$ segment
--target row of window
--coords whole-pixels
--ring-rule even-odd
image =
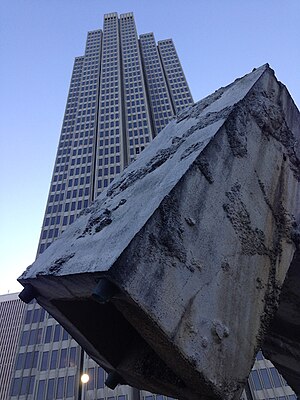
[[[50,222],[47,218],[49,218],[52,213],[54,214],[62,212],[63,206],[63,204],[56,204],[52,205],[49,205],[46,212],[47,216],[45,222],[47,221],[48,226]],[[71,199],[71,194],[73,193],[75,199],[77,196],[77,189],[75,189],[75,190],[67,192],[67,199]],[[91,188],[87,187],[84,190],[84,196],[88,197],[90,193],[90,189]],[[69,211],[69,207],[70,202],[69,202],[65,204],[65,211]],[[82,196],[82,190],[84,189],[80,189],[79,188],[78,193],[79,198],[83,197]],[[87,199],[83,199],[85,208],[86,204]]]
[[[38,322],[43,322],[45,317],[45,310],[39,307],[33,310],[32,309],[28,309],[25,316],[25,324],[37,323]]]
[[[46,390],[46,380],[40,380],[38,384],[37,392],[35,400],[44,400],[44,399],[48,400],[68,398],[74,396],[75,380],[75,376],[70,376],[66,377],[59,377],[55,383],[55,379],[49,379],[47,383],[47,393]]]
[[[39,351],[20,353],[18,354],[16,362],[16,370],[34,369],[38,368],[40,371],[44,371],[64,368],[77,366],[77,347],[72,347],[70,348],[65,348],[60,350],[44,351],[41,355],[39,361]]]
[[[15,378],[14,379],[12,385],[11,392],[11,396],[26,395],[32,395],[33,393],[34,388],[35,376],[27,376],[29,377]]]
[[[114,178],[114,177],[109,178],[111,179],[107,179],[107,178],[102,180],[98,180],[97,186],[98,188],[99,189],[108,187],[109,184],[113,182]],[[97,193],[97,197],[101,192],[101,190],[98,190]]]
[[[271,368],[262,368],[255,370],[252,371],[250,375],[251,380],[255,389],[258,390],[262,390],[263,388],[268,389],[282,387],[283,385],[287,385],[286,383],[278,373],[276,369],[273,367]]]
[[[59,350],[45,351],[42,353],[40,365],[40,371],[44,371],[51,370],[77,366],[77,347],[71,347],[70,349],[66,348]]]
[[[111,166],[108,168],[106,168],[102,169],[102,168],[98,170],[98,177],[106,176],[111,175],[117,174],[121,172],[121,170],[120,166],[115,166],[117,167]]]
[[[40,371],[45,371],[58,368],[75,367],[77,364],[77,347],[72,347],[69,349],[65,349],[48,351],[44,351],[41,355],[40,362],[39,359],[39,351],[31,351],[24,353],[19,353],[16,362],[16,370],[30,369],[39,368]]]
[[[57,342],[61,340],[68,340],[70,337],[68,333],[58,324],[54,325],[50,325],[46,327],[44,337],[43,336],[43,329],[41,328],[36,329],[24,330],[21,337],[20,344],[22,346],[33,345],[43,343]],[[26,316],[26,320],[30,318],[28,315],[30,312],[29,310]],[[44,310],[41,310],[41,315],[43,315]]]
[[[120,155],[116,155],[114,156],[109,157],[111,158],[105,157],[104,159],[102,158],[99,159],[98,164],[99,166],[112,164],[119,163],[120,163]]]

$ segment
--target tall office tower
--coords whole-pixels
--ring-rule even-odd
[[[24,316],[26,306],[18,297],[18,293],[13,293],[15,294],[0,295],[0,399],[6,400],[8,398],[12,376],[14,369],[15,360]]]
[[[117,13],[111,13],[104,16],[103,30],[88,32],[85,55],[75,59],[71,82],[46,210],[37,254],[41,254],[65,228],[69,224],[73,222],[79,212],[90,204],[93,200],[144,148],[177,112],[194,103],[173,43],[171,39],[160,41],[156,47],[153,34],[142,35],[138,40],[133,13],[122,14],[119,19]]]
[[[162,52],[156,45],[153,34],[142,35],[139,40],[132,12],[118,16],[116,12],[104,15],[103,31],[99,29],[88,33],[84,56],[75,58],[68,97],[40,239],[37,254],[41,254],[94,198],[134,159],[179,110],[191,105],[193,101],[172,41],[167,39]],[[36,303],[33,302],[27,306],[9,398],[14,400],[91,399],[128,400],[144,395],[129,387],[119,386],[113,391],[103,386],[106,373],[84,354],[78,345],[57,322]],[[88,372],[90,379],[88,383],[82,386],[79,380],[83,371]]]

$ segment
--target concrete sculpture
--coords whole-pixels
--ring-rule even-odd
[[[279,337],[276,324],[270,328],[271,321],[282,320],[281,313],[274,318],[280,299],[281,288],[293,259],[297,277],[299,282],[299,264],[296,259],[296,250],[299,246],[300,165],[299,160],[300,117],[297,109],[285,87],[275,77],[267,64],[214,93],[177,116],[120,176],[18,279],[25,288],[20,297],[29,302],[33,297],[63,325],[95,361],[110,372],[107,383],[111,387],[122,383],[183,399],[239,399],[258,350],[271,331],[266,350],[272,358],[280,340],[284,340],[284,333]],[[299,355],[294,369],[299,378]],[[299,307],[295,314],[298,320],[293,322],[299,327]],[[276,364],[283,369],[287,366],[280,360]],[[293,346],[294,337],[290,337],[289,351]],[[299,303],[297,290],[294,295]]]

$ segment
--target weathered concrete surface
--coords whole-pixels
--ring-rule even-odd
[[[267,64],[229,85],[217,91],[181,114],[167,126],[140,156],[57,241],[53,243],[18,280],[26,287],[32,288],[37,299],[75,338],[96,361],[109,371],[116,371],[124,381],[134,386],[184,399],[238,399],[251,369],[256,352],[261,345],[277,308],[281,288],[295,252],[295,233],[299,224],[299,127],[292,124],[300,115],[284,86],[277,81]],[[119,289],[106,304],[99,304],[92,296],[98,281],[103,285],[105,277]],[[98,290],[98,297],[106,294],[103,288]]]

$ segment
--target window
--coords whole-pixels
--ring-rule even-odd
[[[70,349],[69,362],[69,366],[72,367],[76,366],[77,351],[76,347],[71,347]]]
[[[42,328],[41,328],[37,330],[36,340],[36,344],[40,344],[42,339],[42,330],[43,332]]]
[[[68,376],[67,380],[66,397],[73,397],[74,395],[74,387],[75,377],[73,376]]]
[[[89,368],[88,370],[89,380],[87,386],[87,390],[93,390],[94,388],[94,368]]]
[[[29,369],[30,368],[32,363],[32,359],[33,353],[31,352],[27,352],[25,358],[25,363],[24,367],[25,369]]]
[[[258,375],[258,372],[255,370],[251,372],[251,376],[254,384],[255,389],[257,390],[261,390],[262,388]]]
[[[37,368],[37,365],[39,353],[38,351],[35,351],[33,355],[32,368]]]
[[[23,331],[21,339],[21,346],[27,345],[29,336],[29,331]]]
[[[60,339],[61,326],[60,325],[56,325],[55,328],[54,333],[54,337],[53,341],[56,342],[60,340]]]
[[[25,323],[25,324],[29,324],[31,322],[32,314],[32,310],[28,310],[26,314]]]
[[[20,395],[23,395],[27,394],[28,390],[29,382],[30,378],[28,377],[23,377],[22,380],[21,386]]]
[[[18,370],[22,369],[22,368],[24,357],[25,354],[23,353],[19,353],[17,357],[16,366],[16,370]]]
[[[34,329],[30,331],[28,344],[31,345],[32,345],[36,343],[37,331],[38,330]]]
[[[47,370],[48,368],[49,351],[45,351],[45,353],[44,351],[42,355],[41,366],[41,371]]]
[[[58,350],[53,350],[51,356],[50,369],[56,369],[57,365],[57,362]]]
[[[273,387],[272,386],[267,370],[267,369],[263,368],[265,369],[261,369],[260,372],[261,373],[264,387],[268,389]]]
[[[65,368],[67,365],[67,349],[62,349],[61,351],[61,355],[60,359],[59,368]]]
[[[45,389],[45,380],[40,380],[38,386],[38,388],[36,400],[42,400],[44,399]]]
[[[40,316],[39,321],[42,322],[44,321],[45,314],[45,310],[44,309],[40,309]]]
[[[47,326],[46,330],[45,339],[45,343],[49,343],[51,342],[52,330],[53,327],[51,326]]]
[[[34,386],[35,376],[30,376],[29,387],[27,393],[27,394],[31,395],[29,394],[33,394]]]
[[[54,379],[50,379],[48,380],[47,393],[46,400],[53,400],[54,398]]]
[[[63,330],[63,336],[62,340],[68,340],[69,339],[69,335],[67,331],[64,329]]]
[[[97,379],[96,386],[99,390],[99,388],[104,388],[104,370],[100,367],[98,367],[97,372]]]
[[[58,378],[57,384],[56,399],[62,399],[63,397],[64,382],[64,378],[63,377],[59,377],[61,378]]]
[[[279,375],[276,369],[272,367],[271,369],[270,367],[270,371],[273,379],[274,385],[276,387],[280,387],[282,386],[281,383],[279,376]]]
[[[11,396],[17,396],[19,393],[20,388],[21,378],[14,378],[11,391]]]

